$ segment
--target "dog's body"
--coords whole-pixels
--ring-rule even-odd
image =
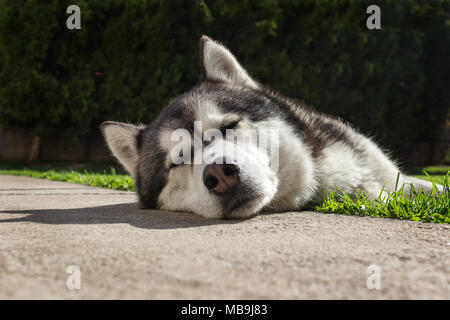
[[[359,190],[364,191],[369,197],[376,198],[383,191],[393,191],[396,185],[413,183],[416,188],[431,189],[431,184],[401,175],[397,181],[398,167],[371,140],[340,120],[310,110],[295,102],[265,88],[251,78],[226,48],[207,37],[202,37],[200,43],[203,73],[202,81],[194,88],[171,102],[151,125],[138,127],[115,122],[106,122],[101,125],[106,140],[113,153],[135,178],[140,200],[144,207],[193,212],[207,218],[239,218],[251,216],[261,211],[283,211],[300,209],[310,202],[320,200],[326,191],[334,191],[337,187],[344,192],[354,194]],[[217,137],[207,139],[200,143],[204,156],[209,155],[212,161],[174,164],[174,151],[177,147],[195,153],[199,147],[192,140],[182,141],[173,138],[179,128],[196,135],[201,135],[212,129],[218,129],[222,132],[232,129],[259,134],[270,129],[278,134],[268,137],[268,144],[276,147],[275,152],[268,152],[251,143],[241,143]],[[227,145],[235,148],[233,152],[223,151]],[[217,161],[224,158],[224,164]],[[273,169],[274,158],[277,163]],[[195,121],[202,126],[195,126]]]

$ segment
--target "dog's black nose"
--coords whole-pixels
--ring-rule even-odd
[[[208,189],[213,191],[219,194],[230,192],[236,187],[239,181],[239,166],[235,164],[217,164],[213,163],[206,166],[203,172],[203,181],[205,185]]]

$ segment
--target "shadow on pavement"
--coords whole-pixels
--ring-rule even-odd
[[[126,223],[139,228],[150,229],[168,229],[187,228],[223,224],[232,224],[239,223],[246,220],[215,220],[202,218],[188,213],[174,212],[144,209],[140,209],[138,204],[134,202],[122,204],[92,207],[67,209],[50,209],[28,210],[12,210],[0,211],[0,214],[27,214],[27,216],[7,219],[0,219],[0,223],[23,222],[31,222],[49,224],[103,224]]]

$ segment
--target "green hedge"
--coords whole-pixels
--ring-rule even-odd
[[[376,1],[381,8],[381,30],[367,30],[366,25],[366,9],[373,1],[348,0],[258,1],[198,1],[92,0],[78,1],[0,0],[0,124],[28,128],[38,135],[58,134],[72,136],[91,134],[102,120],[151,121],[169,100],[194,85],[198,77],[198,40],[201,34],[206,34],[226,44],[255,78],[281,92],[303,100],[317,109],[337,115],[355,124],[364,132],[372,135],[403,160],[417,142],[436,142],[448,111],[450,98],[450,0],[402,0]],[[66,8],[71,4],[80,5],[82,14],[81,30],[67,30],[66,25]]]

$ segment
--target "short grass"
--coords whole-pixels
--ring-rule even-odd
[[[405,197],[404,186],[399,187],[396,191],[384,196],[381,192],[377,199],[372,200],[367,197],[363,192],[359,191],[357,195],[352,197],[340,191],[329,193],[325,198],[323,202],[313,207],[314,210],[325,213],[335,213],[351,215],[357,215],[388,218],[395,218],[403,220],[407,220],[438,223],[450,223],[450,189],[449,185],[450,179],[450,175],[448,172],[445,176],[437,179],[444,187],[444,191],[440,192],[434,188],[433,192],[425,192],[422,190],[413,190]],[[430,176],[425,175],[435,186],[435,180]]]
[[[391,218],[436,223],[450,223],[450,199],[449,194],[450,166],[435,166],[422,168],[412,168],[406,172],[412,176],[444,185],[444,192],[440,193],[436,190],[430,195],[420,190],[414,192],[413,197],[403,197],[403,186],[399,186],[397,191],[385,196],[381,196],[377,199],[371,201],[362,191],[353,197],[341,192],[329,193],[321,203],[310,207],[318,212]],[[54,164],[27,166],[23,164],[0,162],[0,174],[6,174],[17,175],[83,184],[99,187],[121,190],[134,191],[135,187],[133,179],[119,168],[115,168],[109,164],[82,164],[78,165]]]
[[[67,168],[67,164],[52,164],[57,169],[50,169],[47,165],[43,165],[27,167],[17,163],[10,163],[2,162],[0,165],[0,174],[6,174],[33,177],[57,181],[62,181],[112,189],[130,191],[134,191],[135,189],[134,181],[129,174],[122,173],[118,173],[112,165],[106,170],[106,164],[70,165],[71,169]]]

